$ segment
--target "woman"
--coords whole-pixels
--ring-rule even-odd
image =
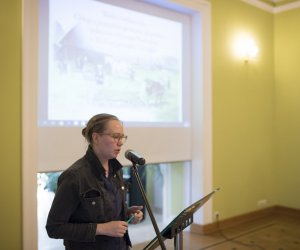
[[[122,122],[115,116],[108,114],[98,114],[91,118],[88,122],[86,127],[81,131],[89,144],[86,154],[61,174],[58,180],[58,186],[48,217],[46,228],[49,237],[64,239],[64,245],[67,250],[87,249],[92,250],[100,249],[119,250],[128,249],[131,244],[128,233],[128,218],[132,217],[131,223],[136,224],[143,218],[142,206],[135,206],[128,208],[125,203],[125,191],[122,173],[122,166],[116,158],[120,152],[123,144],[128,137],[124,135]]]

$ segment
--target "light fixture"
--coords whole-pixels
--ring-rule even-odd
[[[247,62],[252,59],[254,59],[257,55],[259,50],[253,38],[252,38],[248,36],[241,36],[237,38],[234,45],[234,49],[236,53],[237,56]]]

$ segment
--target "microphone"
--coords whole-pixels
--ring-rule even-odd
[[[144,165],[146,163],[145,159],[136,152],[130,149],[125,152],[125,158],[126,158],[132,162],[133,163],[140,165]]]

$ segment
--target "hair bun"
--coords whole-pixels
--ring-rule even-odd
[[[85,138],[86,137],[86,127],[82,129],[82,134]]]

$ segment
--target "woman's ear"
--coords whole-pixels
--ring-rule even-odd
[[[92,134],[92,138],[90,139],[92,139],[91,143],[93,144],[94,142],[94,144],[98,144],[98,143],[100,136],[98,133],[94,132]]]

